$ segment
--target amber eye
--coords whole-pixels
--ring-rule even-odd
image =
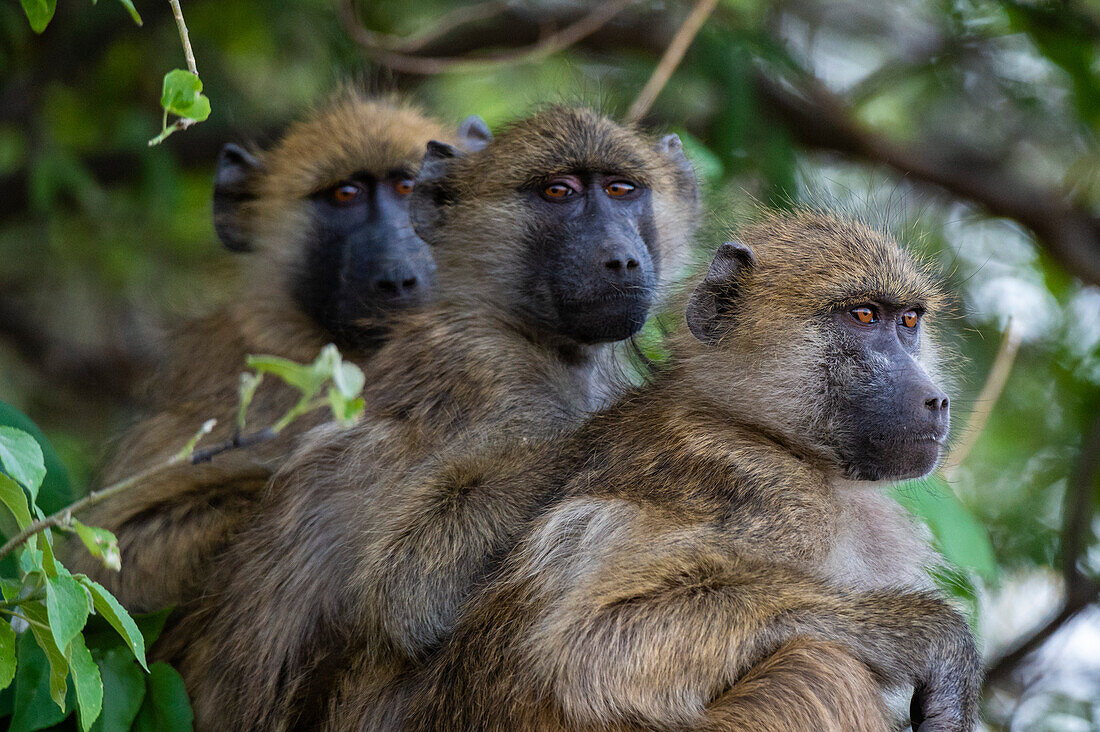
[[[401,196],[407,196],[413,191],[414,185],[414,181],[411,179],[398,180],[394,185],[394,189],[397,194]]]
[[[636,186],[630,183],[623,181],[616,181],[605,186],[604,190],[606,194],[612,197],[620,197],[625,196],[632,192],[636,189]]]
[[[355,184],[348,183],[336,186],[332,191],[331,195],[333,200],[338,203],[344,204],[352,202],[358,198],[362,193],[362,188]]]
[[[546,186],[543,190],[543,195],[548,198],[553,199],[562,199],[575,194],[572,188],[564,184],[558,183],[554,183]]]
[[[919,320],[919,313],[915,310],[909,310],[902,315],[901,318],[902,325],[907,328],[914,328],[917,324]]]
[[[877,319],[875,311],[869,307],[857,307],[850,311],[852,315],[862,323],[867,324],[875,323]]]

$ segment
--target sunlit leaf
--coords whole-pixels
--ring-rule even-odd
[[[118,0],[128,12],[135,23],[139,26],[143,25],[142,19],[134,5],[132,0]]]
[[[327,375],[318,375],[312,364],[300,364],[285,358],[267,355],[250,355],[247,359],[248,366],[262,373],[270,373],[310,397],[318,392]]]
[[[75,636],[83,629],[90,611],[87,595],[77,580],[70,576],[63,575],[46,579],[46,602],[49,624],[58,647],[64,649]]]
[[[9,622],[0,619],[0,689],[7,688],[14,678],[16,671],[16,661],[17,637]]]
[[[87,526],[77,520],[73,519],[72,526],[86,548],[92,556],[102,561],[104,566],[115,571],[119,571],[121,566],[120,552],[117,539],[113,533],[103,528]]]
[[[167,73],[164,78],[161,105],[167,112],[181,117],[203,122],[210,114],[210,104],[208,99],[201,94],[203,84],[199,77],[189,71],[181,69],[176,69]]]
[[[26,528],[32,521],[25,491],[14,481],[5,475],[0,474],[0,501],[5,505],[15,518],[20,528]]]
[[[65,700],[68,686],[67,681],[69,669],[66,655],[59,647],[50,627],[46,608],[43,604],[34,603],[21,606],[21,610],[30,622],[29,630],[45,655],[49,664],[49,696],[63,712],[66,708]]]
[[[21,430],[6,426],[0,426],[0,465],[6,473],[30,491],[32,500],[36,497],[38,489],[46,473],[43,454],[40,446],[33,436]]]
[[[243,431],[245,427],[247,410],[262,380],[262,374],[257,374],[245,372],[240,374],[239,380],[238,401],[237,430]]]
[[[82,638],[78,633],[70,643],[68,656],[75,694],[80,726],[83,732],[87,732],[98,717],[102,708],[104,691],[99,670]]]
[[[125,641],[133,654],[143,668],[148,668],[145,657],[145,645],[143,637],[133,619],[117,600],[101,585],[82,575],[78,575],[77,580],[91,592],[95,611],[105,618]]]
[[[22,6],[32,29],[36,33],[42,33],[48,25],[54,15],[56,8],[56,0],[21,0]]]

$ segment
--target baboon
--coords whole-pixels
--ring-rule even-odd
[[[923,730],[970,730],[975,720],[981,665],[966,620],[933,590],[925,569],[936,558],[899,506],[879,490],[883,483],[927,474],[941,455],[949,427],[949,399],[935,383],[939,361],[931,332],[947,301],[929,267],[903,252],[892,239],[862,224],[816,211],[771,215],[744,230],[740,242],[723,244],[686,308],[688,331],[675,339],[672,357],[649,384],[630,391],[544,455],[521,462],[497,479],[483,478],[482,489],[504,494],[537,492],[561,497],[525,531],[490,582],[463,608],[451,637],[423,671],[411,691],[406,727],[413,730],[884,729],[887,721],[880,697],[862,696],[863,709],[843,709],[871,677],[885,689],[914,687],[913,724]],[[827,674],[854,674],[851,699],[828,698],[846,683]]]
[[[414,234],[408,218],[408,198],[427,141],[453,135],[399,98],[369,98],[357,92],[343,92],[330,104],[295,125],[270,150],[250,152],[230,143],[219,154],[213,197],[215,230],[228,250],[247,253],[242,292],[220,310],[187,326],[174,340],[163,372],[152,378],[150,414],[127,431],[102,473],[105,484],[147,469],[177,452],[207,418],[219,419],[211,439],[227,439],[234,433],[238,383],[248,353],[270,354],[310,362],[325,343],[335,342],[360,364],[382,343],[392,314],[423,303],[434,282],[434,262],[427,245]],[[262,487],[302,433],[323,415],[299,419],[269,442],[217,457],[205,465],[186,465],[161,474],[87,511],[80,520],[112,530],[118,536],[122,559],[121,574],[107,570],[74,542],[68,562],[107,585],[131,611],[149,611],[181,602],[194,595],[207,576],[210,559],[253,506]],[[297,399],[295,390],[269,379],[262,384],[250,407],[247,422],[255,430],[273,424]],[[470,149],[482,146],[490,136],[482,120],[473,116],[462,124],[456,139]]]
[[[479,492],[476,475],[418,483],[396,480],[439,451],[461,456],[505,434],[519,441],[576,423],[609,398],[611,344],[637,332],[670,276],[681,268],[697,215],[695,176],[675,134],[654,140],[586,109],[549,107],[504,129],[482,150],[465,156],[448,145],[429,143],[410,206],[414,227],[437,255],[437,302],[402,319],[402,328],[377,352],[365,393],[366,415],[360,424],[343,433],[319,427],[273,481],[269,506],[223,559],[222,596],[212,598],[167,638],[163,652],[180,668],[193,698],[199,727],[281,728],[318,724],[338,670],[362,646],[375,651],[370,673],[380,681],[441,640],[457,606],[537,505]]]

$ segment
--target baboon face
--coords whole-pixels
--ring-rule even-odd
[[[686,315],[690,329],[699,340],[717,348],[731,377],[713,389],[743,417],[797,449],[829,461],[848,477],[864,480],[905,479],[932,471],[944,448],[949,426],[949,397],[930,379],[928,367],[936,362],[935,345],[926,332],[926,320],[938,313],[944,299],[929,272],[889,238],[860,224],[807,213],[776,216],[746,232],[754,245],[731,241],[719,249],[702,284],[694,292]]]
[[[836,385],[837,434],[843,436],[838,447],[854,477],[870,480],[911,478],[926,474],[934,468],[945,444],[949,427],[949,401],[947,395],[933,383],[920,363],[920,332],[924,306],[919,303],[894,303],[870,300],[839,308],[828,315],[833,330],[835,366],[831,372],[843,374],[844,382]]]
[[[537,316],[543,326],[584,343],[623,340],[641,329],[654,298],[659,266],[651,254],[655,236],[652,208],[652,194],[648,186],[622,173],[582,169],[553,175],[523,190],[532,224],[527,240],[530,266],[526,274],[530,282],[529,292],[541,294],[541,302],[531,303],[530,312]]]
[[[271,151],[254,155],[235,145],[225,145],[218,159],[214,196],[215,224],[223,243],[233,251],[265,250],[284,264],[287,287],[298,307],[339,340],[356,345],[368,345],[383,335],[387,315],[423,303],[434,287],[435,263],[429,248],[414,232],[409,219],[409,200],[425,142],[443,133],[440,127],[404,106],[352,96],[293,128]],[[470,149],[478,149],[491,137],[482,120],[473,116],[460,127],[458,140]]]
[[[676,135],[653,141],[587,110],[552,108],[502,131],[483,151],[466,156],[445,145],[429,144],[413,202],[413,220],[418,232],[434,246],[454,282],[486,299],[492,299],[540,330],[587,344],[625,339],[640,330],[661,284],[663,271],[683,258],[696,207],[696,182]]]

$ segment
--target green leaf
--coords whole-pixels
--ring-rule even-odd
[[[54,448],[43,433],[32,420],[8,403],[0,401],[0,425],[11,426],[26,432],[34,437],[43,453],[46,476],[41,485],[35,502],[41,507],[46,514],[52,514],[71,504],[74,498],[67,469]]]
[[[193,724],[193,715],[183,681],[179,674],[166,663],[158,662],[151,665],[148,677],[146,695],[132,729],[138,732],[190,732]]]
[[[143,21],[131,0],[118,0],[128,12],[135,23],[139,26],[143,26]]]
[[[987,580],[995,580],[998,575],[998,568],[988,533],[957,498],[948,484],[937,476],[923,481],[903,484],[894,489],[894,495],[901,504],[926,522],[935,537],[938,548],[946,560],[956,566],[973,570]]]
[[[0,578],[0,593],[2,593],[4,601],[10,603],[18,597],[23,587],[22,582],[14,579],[6,578]]]
[[[161,105],[167,112],[181,117],[202,121],[210,115],[210,104],[208,99],[201,94],[203,85],[199,77],[187,70],[176,69],[167,73],[164,78]]]
[[[37,496],[37,492],[46,473],[42,449],[32,435],[12,427],[0,426],[0,464],[6,473],[30,491],[32,500]]]
[[[88,732],[94,721],[98,718],[102,708],[104,691],[98,667],[92,657],[80,634],[73,638],[68,650],[68,656],[75,694],[80,726],[83,732]]]
[[[92,732],[127,732],[135,720],[146,694],[146,684],[144,675],[134,662],[130,653],[121,649],[112,649],[104,654],[98,662],[103,688],[103,702],[102,711],[92,728]]]
[[[253,398],[258,387],[262,381],[262,374],[256,374],[245,372],[240,374],[239,381],[239,402],[237,420],[237,429],[243,432],[245,427],[247,410]]]
[[[49,665],[49,695],[62,711],[66,710],[65,702],[68,685],[67,680],[69,670],[67,657],[57,644],[49,624],[46,607],[38,602],[21,606],[22,613],[30,620],[30,631],[47,658]]]
[[[351,363],[342,362],[333,369],[332,375],[333,383],[340,394],[349,399],[359,396],[365,384],[365,376],[359,367]]]
[[[88,588],[92,595],[93,603],[96,612],[103,616],[125,641],[133,654],[142,667],[148,669],[145,657],[145,643],[142,635],[134,621],[129,614],[121,605],[104,587],[83,575],[76,577],[82,585]]]
[[[0,500],[14,516],[20,528],[25,528],[31,524],[31,516],[25,491],[14,481],[4,474],[0,474]]]
[[[13,711],[9,732],[27,732],[46,728],[61,722],[66,716],[66,710],[51,702],[50,680],[51,676],[49,663],[45,654],[38,644],[32,633],[26,632],[19,637],[17,658],[18,662],[13,697]]]
[[[117,539],[113,533],[105,529],[86,525],[73,518],[72,525],[79,538],[92,556],[102,561],[104,566],[115,571],[119,571],[121,566],[120,552]]]
[[[52,543],[52,535],[49,529],[40,532],[37,536],[42,540],[36,544],[41,549],[42,557],[41,566],[46,576],[52,578],[61,575],[69,575],[68,571],[61,565],[57,562],[53,552]]]
[[[360,397],[349,399],[342,395],[334,388],[330,388],[328,392],[328,399],[331,411],[335,419],[343,425],[347,426],[355,422],[364,409],[365,404],[364,400]]]
[[[32,29],[36,33],[42,33],[48,25],[54,15],[56,7],[56,0],[21,0],[21,3]]]
[[[270,373],[300,391],[308,397],[314,396],[323,384],[327,376],[318,374],[311,364],[300,364],[285,358],[267,355],[251,355],[246,358],[248,366],[262,373]]]
[[[17,637],[9,622],[4,620],[0,622],[0,689],[5,688],[13,681],[16,671],[16,659]]]
[[[46,584],[46,607],[50,626],[55,640],[59,648],[65,649],[73,639],[83,629],[89,614],[89,605],[87,593],[77,580],[67,574],[48,578]]]

